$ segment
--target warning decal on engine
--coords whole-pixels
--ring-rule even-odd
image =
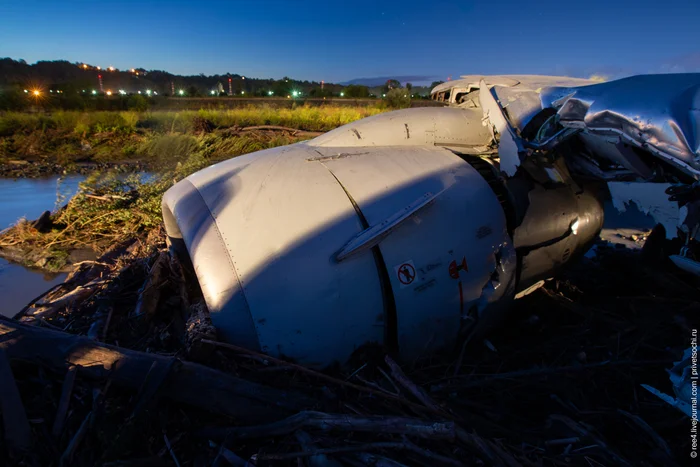
[[[415,279],[416,275],[416,270],[413,261],[409,260],[393,268],[397,277],[402,288],[409,286]]]

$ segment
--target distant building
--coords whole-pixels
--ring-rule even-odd
[[[217,95],[224,93],[224,87],[222,83],[220,82],[218,82],[217,85]]]

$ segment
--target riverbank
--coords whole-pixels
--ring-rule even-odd
[[[28,267],[41,268],[51,271],[66,271],[76,259],[87,260],[85,252],[93,252],[96,256],[114,244],[132,238],[140,238],[144,233],[160,224],[162,220],[160,203],[163,193],[175,183],[190,174],[223,159],[255,151],[301,141],[308,138],[275,131],[260,131],[253,135],[226,136],[221,134],[210,134],[202,136],[164,135],[151,140],[153,156],[146,167],[154,171],[151,179],[144,181],[139,174],[125,175],[119,170],[95,171],[80,183],[78,193],[62,208],[48,215],[46,221],[39,227],[31,220],[21,220],[13,227],[0,234],[0,256]]]

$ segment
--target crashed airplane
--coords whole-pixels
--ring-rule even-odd
[[[370,342],[383,344],[404,359],[447,348],[479,335],[497,322],[512,301],[532,291],[592,245],[603,226],[603,200],[611,196],[617,206],[632,201],[666,227],[667,237],[680,236],[685,246],[672,259],[685,270],[698,273],[700,264],[696,261],[700,203],[700,74],[637,76],[599,84],[579,79],[539,76],[466,76],[433,89],[433,98],[450,104],[441,108],[418,108],[389,112],[348,124],[309,141],[242,156],[211,166],[179,182],[163,196],[163,212],[169,240],[192,263],[212,319],[223,340],[316,367],[346,361],[360,345]]]

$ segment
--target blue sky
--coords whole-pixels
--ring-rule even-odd
[[[474,73],[552,73],[586,77],[595,74],[615,77],[639,73],[700,71],[700,0],[632,1],[625,0],[551,1],[392,1],[217,1],[32,1],[0,0],[0,56],[29,61],[63,59],[106,67],[160,69],[180,74],[240,73],[247,76],[279,78],[286,75],[299,79],[340,82],[356,78],[384,76],[411,76],[414,83]]]

